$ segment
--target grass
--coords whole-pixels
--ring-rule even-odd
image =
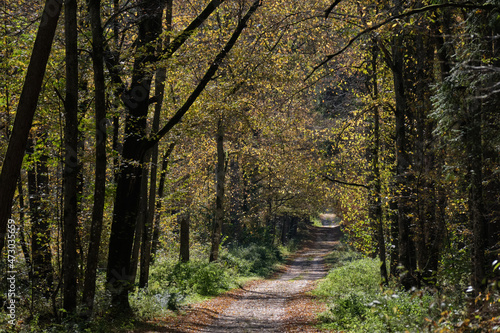
[[[330,270],[328,274],[318,285],[313,293],[328,303],[328,310],[319,315],[319,326],[324,329],[346,332],[500,332],[500,284],[493,282],[486,293],[474,299],[464,292],[466,285],[453,285],[453,282],[468,280],[467,276],[458,276],[456,272],[445,265],[438,274],[440,288],[427,288],[420,290],[404,291],[398,288],[396,282],[391,282],[389,287],[382,287],[379,275],[379,260],[367,258],[352,250],[348,245],[341,243],[325,258]]]
[[[340,244],[337,249],[327,257],[327,261],[331,268],[330,272],[313,293],[326,301],[328,305],[328,310],[320,315],[319,319],[321,328],[346,332],[419,332],[425,325],[433,300],[431,295],[423,291],[407,292],[394,289],[380,287],[379,266],[378,260],[364,258],[359,254],[351,250],[345,245]]]

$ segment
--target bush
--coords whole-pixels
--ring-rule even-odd
[[[214,262],[207,265],[202,265],[193,275],[192,280],[194,291],[201,295],[208,296],[213,296],[218,294],[223,291],[230,289],[232,285],[232,280],[230,272],[223,267],[220,263]]]
[[[367,311],[367,308],[362,299],[359,295],[352,293],[347,296],[339,299],[337,303],[330,307],[330,315],[338,327],[349,327],[363,320]],[[330,321],[329,317],[324,317],[325,320]]]
[[[346,262],[345,265],[332,269],[324,280],[320,283],[315,291],[317,295],[327,298],[329,305],[329,310],[321,314],[319,318],[325,328],[349,332],[420,332],[425,325],[425,318],[429,315],[433,297],[428,293],[421,291],[408,292],[388,290],[384,290],[380,287],[379,266],[378,260],[365,258]]]
[[[236,269],[240,275],[246,276],[250,275],[265,276],[269,275],[272,271],[274,265],[283,260],[282,256],[278,248],[268,247],[262,245],[252,244],[250,246],[234,248],[228,251],[223,251],[221,257],[221,261]]]
[[[139,317],[147,320],[152,319],[164,313],[168,310],[178,310],[185,296],[178,292],[170,292],[165,290],[160,293],[155,293],[146,288],[137,291],[130,296],[130,302],[135,314]]]
[[[378,271],[379,263],[375,260],[367,258],[363,259],[360,259],[349,262],[343,266],[333,269],[329,272],[325,280],[320,283],[316,291],[317,295],[330,297],[340,297],[352,293],[360,293],[372,295],[376,294],[379,290],[379,285],[381,281]]]
[[[197,293],[204,296],[215,295],[232,287],[233,283],[234,272],[230,268],[226,267],[221,263],[215,262],[211,263],[199,261],[192,261],[185,263],[174,263],[166,260],[152,267],[150,275],[150,290],[156,293],[166,289],[171,293],[178,293],[183,296],[193,293]]]
[[[210,263],[204,260],[195,259],[185,263],[181,263],[176,260],[158,259],[150,269],[149,285],[147,289],[140,290],[131,295],[131,303],[139,317],[148,319],[160,315],[167,310],[177,310],[188,297],[188,300],[199,299],[200,297],[213,296],[237,286],[236,282],[239,277],[264,276],[269,274],[275,264],[283,259],[278,249],[261,245],[253,244],[247,247],[240,247],[229,250],[223,249],[220,255],[220,260]]]

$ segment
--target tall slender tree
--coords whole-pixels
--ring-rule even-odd
[[[142,288],[147,285],[149,277],[149,268],[151,260],[153,233],[153,227],[156,215],[155,210],[157,203],[157,188],[158,158],[159,148],[156,144],[152,149],[151,155],[150,178],[150,184],[147,211],[148,209],[147,220],[144,226],[141,251],[140,270],[139,287]],[[165,91],[166,69],[163,65],[156,70],[155,79],[155,92],[156,102],[154,112],[152,127],[152,132],[155,133],[159,131],[160,119]],[[166,0],[165,15],[165,20],[166,32],[169,33],[172,31],[172,12],[173,0]],[[163,47],[164,42],[159,42],[159,52]],[[167,36],[165,42],[167,45],[171,40]]]
[[[211,240],[211,248],[209,260],[210,262],[218,260],[219,255],[219,250],[222,233],[222,229],[224,218],[224,200],[225,186],[226,164],[226,155],[224,149],[224,140],[225,126],[223,116],[220,116],[217,125],[216,137],[217,153],[216,182],[216,190],[215,211],[212,231]]]
[[[7,224],[11,211],[12,202],[23,158],[27,145],[29,133],[32,126],[33,119],[37,105],[48,60],[51,52],[52,44],[56,30],[62,6],[62,0],[47,0],[42,15],[25,79],[22,92],[20,97],[12,132],[0,175],[0,251],[3,249]]]
[[[52,263],[51,236],[50,219],[48,205],[49,186],[48,161],[48,154],[44,151],[39,151],[43,146],[47,135],[43,133],[38,137],[33,137],[28,151],[32,164],[28,172],[28,183],[29,201],[31,216],[31,231],[32,269],[32,287],[37,297],[42,296],[49,299],[52,296],[54,275]],[[34,154],[39,155],[35,158]]]
[[[104,63],[104,42],[102,25],[101,20],[101,0],[89,0],[88,5],[92,35],[92,55],[94,79],[95,125],[95,141],[96,139],[94,198],[92,214],[92,222],[91,226],[84,285],[83,296],[84,303],[90,313],[92,312],[95,294],[96,278],[96,272],[98,263],[101,244],[101,238],[103,223],[103,217],[105,201],[106,177],[107,158],[106,157],[106,103],[105,86]]]
[[[65,0],[65,33],[66,55],[66,96],[64,104],[65,108],[65,153],[64,182],[63,247],[63,263],[62,268],[63,282],[63,293],[64,299],[63,306],[66,311],[70,313],[76,311],[77,299],[77,265],[76,238],[78,218],[77,213],[77,200],[78,182],[77,178],[79,171],[78,155],[77,151],[78,139],[78,69],[77,18],[77,0]]]

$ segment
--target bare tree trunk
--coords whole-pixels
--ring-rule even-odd
[[[84,285],[83,296],[83,300],[88,312],[88,316],[92,314],[95,294],[96,280],[96,274],[99,258],[105,200],[106,176],[107,161],[106,156],[106,106],[105,85],[103,51],[103,34],[100,10],[101,0],[90,0],[88,3],[92,33],[93,48],[92,52],[93,60],[95,95],[95,121],[96,153],[94,199],[92,214],[92,222],[91,226]]]
[[[469,216],[471,223],[473,232],[472,275],[472,285],[476,294],[485,290],[487,283],[487,267],[489,266],[486,259],[486,253],[488,237],[488,226],[487,221],[484,215],[485,210],[483,196],[483,170],[482,127],[482,110],[481,103],[477,100],[471,99],[468,106],[468,115],[465,139],[466,152],[469,157],[469,177],[470,181],[469,192]]]
[[[434,172],[435,168],[434,137],[433,138],[434,122],[430,120],[428,114],[432,108],[429,89],[434,82],[434,63],[435,47],[434,42],[430,37],[419,35],[415,38],[414,56],[416,61],[415,93],[416,99],[414,104],[415,108],[417,134],[415,140],[415,153],[416,159],[415,168],[419,173],[418,181],[416,187],[418,210],[418,230],[416,234],[418,271],[420,275],[420,284],[435,285],[440,256],[440,246],[443,236],[437,214],[436,178],[440,175]],[[437,27],[434,33],[439,34]]]
[[[77,31],[77,0],[65,0],[65,31],[66,53],[66,74],[65,125],[65,149],[64,186],[64,202],[63,255],[62,273],[63,277],[63,306],[67,313],[72,313],[76,310],[77,300],[77,265],[76,236],[78,219],[77,202],[77,179],[79,168],[77,148],[78,144],[78,58]]]
[[[389,251],[390,261],[390,266],[389,268],[390,276],[397,277],[397,270],[399,259],[399,229],[398,225],[397,204],[396,192],[394,188],[396,184],[391,184],[391,198],[389,204],[389,209],[387,213],[387,217],[390,222],[390,233],[392,241],[391,246]]]
[[[377,80],[377,73],[378,47],[374,39],[372,49],[372,88],[373,100],[375,104],[373,108],[373,114],[371,134],[371,146],[368,150],[371,161],[371,182],[372,182],[369,201],[370,202],[369,215],[371,221],[374,227],[374,231],[380,263],[380,273],[385,285],[388,285],[388,275],[386,259],[385,239],[384,232],[381,196],[381,181],[379,163],[380,139],[380,119],[378,103],[379,94]]]
[[[237,244],[240,240],[241,229],[242,201],[241,175],[240,172],[239,158],[237,155],[232,157],[230,162],[228,166],[229,186],[231,194],[228,197],[228,216],[230,217],[230,221],[232,229],[232,242]]]
[[[144,226],[141,251],[139,287],[143,288],[147,286],[148,282],[152,251],[153,225],[156,216],[155,212],[156,204],[157,178],[158,169],[157,165],[158,161],[158,144],[152,148],[150,174],[150,182],[147,220]],[[160,116],[164,97],[166,74],[166,68],[161,67],[157,69],[155,77],[155,93],[156,101],[152,127],[152,133],[159,132]],[[166,0],[166,32],[172,32],[172,0]],[[163,43],[159,43],[160,50],[163,46]],[[166,42],[169,43],[171,39],[167,38]]]
[[[189,211],[179,214],[178,220],[180,225],[180,258],[179,256],[181,262],[188,262],[190,259],[190,215]]]
[[[288,241],[288,235],[291,221],[291,216],[287,215],[284,215],[280,217],[280,218],[282,222],[281,239],[281,243],[282,245],[286,245]]]
[[[130,283],[135,283],[136,278],[139,259],[139,255],[141,247],[141,245],[144,241],[143,234],[146,227],[145,225],[148,218],[147,216],[148,212],[147,210],[148,206],[148,176],[149,170],[147,166],[150,157],[148,152],[143,165],[141,180],[140,196],[139,201],[139,210],[137,218],[134,241],[133,245],[131,262],[130,273],[131,271],[130,279]]]
[[[158,146],[155,146],[151,154],[151,163],[149,192],[149,196],[144,192],[145,197],[140,200],[144,200],[144,218],[140,256],[139,288],[144,288],[147,284],[149,273],[149,268],[151,256],[152,226],[155,214],[156,192],[157,160],[158,162]],[[153,132],[157,132],[159,125],[159,115],[161,108],[161,103],[155,110],[153,125],[157,129],[153,128]],[[147,177],[143,180],[147,183]],[[143,176],[148,177],[146,172]],[[147,185],[145,190],[147,191]]]
[[[58,22],[62,5],[62,0],[47,0],[43,11],[42,18],[35,41],[18,106],[12,132],[0,175],[0,253],[3,248],[6,231],[7,222],[11,214],[11,207],[17,181],[22,163],[28,140],[29,132],[31,128],[46,68]]]
[[[415,250],[411,226],[413,220],[410,218],[411,208],[411,192],[409,189],[410,173],[410,157],[408,153],[408,140],[406,128],[406,118],[408,115],[408,108],[405,94],[404,75],[404,58],[402,40],[402,35],[394,36],[393,53],[394,65],[393,70],[396,101],[396,181],[399,190],[398,207],[399,250],[399,263],[403,270],[400,277],[400,281],[403,286],[408,289],[416,285],[416,265]]]
[[[154,260],[158,249],[159,237],[160,232],[159,227],[161,208],[161,200],[164,196],[165,178],[167,171],[168,163],[168,159],[172,152],[175,146],[175,143],[171,143],[167,151],[163,156],[162,167],[160,174],[160,179],[158,189],[158,197],[156,203],[155,219],[153,229],[151,255],[152,260]]]
[[[219,256],[219,250],[222,230],[222,226],[224,218],[224,202],[225,180],[225,172],[226,158],[224,150],[224,130],[225,132],[222,116],[218,121],[216,138],[217,150],[216,186],[216,199],[215,210],[212,234],[212,242],[209,261],[211,262],[217,260]]]
[[[31,280],[31,259],[29,251],[26,240],[25,229],[25,213],[24,194],[22,182],[21,175],[18,182],[19,206],[19,228],[20,240],[22,251],[25,259],[26,265],[30,268],[29,276]]]

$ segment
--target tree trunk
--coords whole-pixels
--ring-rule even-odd
[[[417,135],[415,140],[416,156],[415,170],[419,172],[419,180],[416,185],[418,209],[418,231],[416,235],[417,243],[417,252],[418,270],[420,274],[420,284],[435,285],[438,266],[440,245],[442,241],[442,235],[436,213],[437,209],[436,183],[435,164],[434,144],[435,140],[433,136],[434,124],[429,118],[429,113],[432,108],[430,88],[433,83],[434,73],[434,60],[435,48],[431,39],[425,35],[420,35],[415,38],[416,46],[414,50],[416,62],[415,93],[416,98],[415,105]]]
[[[149,153],[148,152],[144,162],[141,180],[140,198],[139,209],[136,225],[135,234],[132,252],[131,267],[131,284],[135,283],[136,278],[137,274],[137,270],[139,261],[139,256],[142,245],[144,241],[144,232],[146,229],[146,222],[148,219],[148,178],[149,170],[147,166],[150,159]]]
[[[175,146],[175,143],[171,143],[167,151],[164,155],[162,164],[162,168],[160,174],[160,179],[158,189],[158,198],[156,202],[155,221],[154,220],[152,240],[151,257],[154,261],[159,245],[160,222],[161,212],[161,200],[164,195],[165,179],[167,171],[168,163],[168,159],[173,150]]]
[[[152,252],[153,225],[156,216],[155,212],[156,204],[158,151],[158,145],[155,145],[152,149],[151,157],[149,199],[148,200],[148,209],[147,220],[144,226],[141,252],[140,269],[139,288],[143,288],[147,286],[148,282],[150,265]],[[152,127],[152,133],[156,133],[159,129],[161,109],[163,104],[166,75],[166,68],[162,67],[157,69],[155,77],[155,93],[156,101]],[[166,32],[172,32],[172,0],[166,0]],[[159,43],[160,50],[164,43]],[[165,41],[169,43],[169,38]]]
[[[190,259],[190,230],[189,232],[190,216],[189,211],[179,214],[178,220],[180,225],[180,262],[188,262]]]
[[[218,121],[216,138],[217,150],[216,184],[216,199],[212,235],[212,242],[209,261],[211,262],[217,260],[219,256],[219,250],[222,231],[222,226],[224,218],[224,202],[225,180],[225,172],[226,158],[224,150],[224,132],[225,130],[222,117]]]
[[[379,94],[377,80],[377,70],[378,48],[375,41],[373,41],[372,52],[372,78],[373,100],[375,104],[373,108],[373,117],[371,133],[371,146],[369,149],[369,156],[371,160],[371,179],[372,183],[370,196],[369,200],[370,204],[369,213],[370,220],[374,227],[374,231],[380,263],[380,273],[385,285],[388,285],[388,276],[386,260],[386,255],[384,231],[382,210],[381,191],[381,180],[379,164],[380,138],[380,119],[378,103]]]
[[[293,216],[291,220],[290,226],[288,234],[289,239],[294,239],[297,235],[299,221],[303,218],[302,217],[294,216]]]
[[[64,178],[63,182],[64,186],[64,202],[63,255],[62,271],[63,279],[63,307],[67,313],[72,313],[76,310],[77,300],[77,265],[76,236],[78,219],[77,202],[77,178],[79,166],[77,153],[78,145],[78,61],[77,28],[77,0],[65,0],[65,32],[66,54],[66,74],[65,125],[65,157]]]
[[[144,209],[144,220],[142,234],[141,252],[140,265],[139,288],[143,288],[147,285],[151,255],[152,229],[155,214],[156,192],[156,184],[158,152],[158,146],[155,146],[151,154],[151,170],[149,190],[149,197],[145,192],[143,198],[140,200],[144,200],[144,207],[141,208]],[[159,112],[160,107],[155,110],[155,118],[153,125],[157,124],[156,131],[153,127],[153,131],[156,132],[159,126]],[[147,171],[144,175],[146,177],[147,177]],[[143,179],[147,183],[147,178]],[[147,191],[147,184],[146,187],[145,191]]]
[[[390,232],[392,243],[389,251],[390,261],[390,277],[397,277],[398,272],[399,252],[399,229],[398,225],[397,204],[396,192],[395,188],[395,184],[391,184],[391,198],[389,202],[389,209],[387,213],[387,218],[390,222]]]
[[[26,240],[25,231],[25,213],[24,194],[22,182],[21,175],[18,182],[19,206],[19,227],[20,243],[27,267],[29,268],[29,277],[31,280],[31,259],[29,251]]]
[[[468,109],[468,117],[465,132],[465,144],[467,155],[469,159],[469,217],[472,225],[473,235],[472,268],[473,266],[472,279],[472,285],[476,294],[485,290],[487,283],[487,274],[488,264],[486,259],[486,255],[488,236],[488,228],[487,221],[484,216],[485,209],[483,201],[483,174],[482,169],[483,165],[482,132],[482,109],[480,101],[471,98],[467,105]]]
[[[157,38],[161,29],[162,7],[159,0],[141,0],[139,4],[139,30],[137,42],[137,49],[142,51],[137,53],[135,57],[131,86],[130,90],[121,97],[128,111],[125,122],[125,140],[122,154],[124,162],[118,173],[116,195],[110,239],[107,273],[108,290],[112,293],[112,304],[117,313],[130,312],[128,293],[132,286],[130,282],[133,274],[131,270],[131,257],[140,199],[142,174],[144,159],[144,144],[146,140],[146,120],[148,112],[151,81],[151,75],[146,68],[154,59],[155,48],[153,43]]]
[[[0,175],[0,236],[0,253],[3,248],[6,231],[7,222],[11,214],[11,207],[17,181],[22,163],[28,140],[29,132],[32,126],[33,119],[42,85],[45,72],[60,14],[62,4],[62,0],[47,0],[44,9],[41,22],[38,30],[20,98],[13,127],[12,132]]]
[[[232,242],[237,244],[240,240],[241,232],[242,198],[242,193],[241,176],[240,169],[239,160],[238,156],[232,157],[228,167],[229,179],[229,187],[231,192],[228,198],[228,205],[230,221],[232,229]]]
[[[281,243],[282,245],[286,245],[288,241],[288,236],[290,225],[291,216],[287,215],[284,215],[280,217],[280,218],[282,222],[281,239]]]
[[[89,315],[92,315],[95,294],[96,280],[96,275],[99,259],[105,200],[106,178],[107,159],[106,158],[106,106],[105,85],[103,52],[103,33],[100,10],[101,0],[90,0],[88,3],[92,32],[92,51],[94,75],[95,97],[95,127],[96,151],[94,197],[90,235],[85,276],[83,295],[83,300]]]
[[[394,36],[393,51],[393,71],[396,102],[396,183],[398,190],[398,213],[399,245],[399,263],[403,270],[400,276],[400,281],[403,286],[408,289],[416,285],[416,268],[415,251],[411,225],[412,221],[411,217],[411,191],[409,190],[410,174],[409,176],[410,162],[406,125],[406,118],[408,115],[408,108],[405,94],[404,75],[404,68],[403,39],[402,35]]]

